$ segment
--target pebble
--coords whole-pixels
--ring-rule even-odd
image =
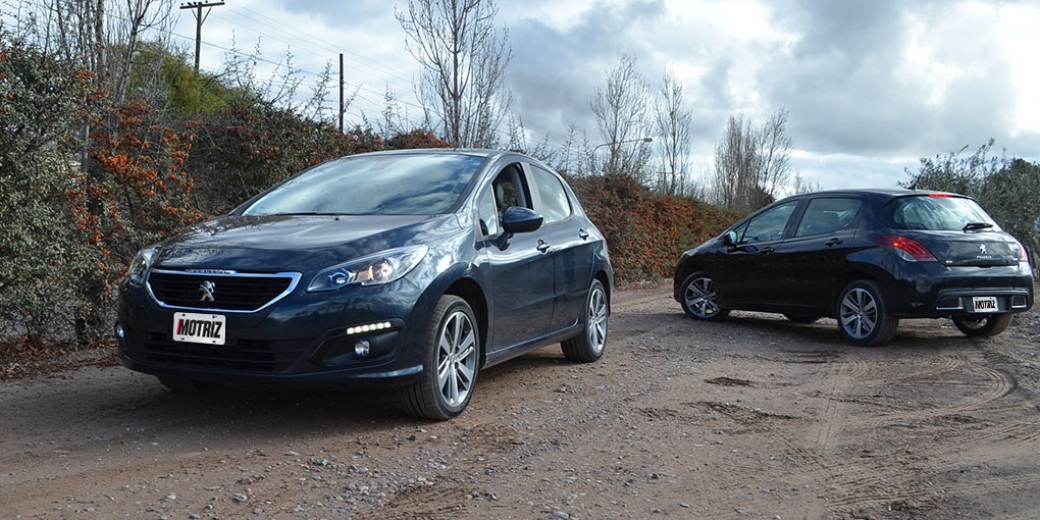
[[[243,503],[247,501],[248,501],[249,497],[247,495],[239,493],[235,493],[231,498],[233,502],[238,503]]]

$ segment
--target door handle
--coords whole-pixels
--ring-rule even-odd
[[[539,252],[544,253],[548,251],[551,245],[543,240],[539,239],[538,246],[537,244],[536,248]]]
[[[760,253],[766,255],[770,254],[774,252],[774,248],[766,246],[768,247],[764,247],[759,250]]]
[[[590,233],[584,229],[579,229],[578,235],[582,240],[586,240],[590,235]]]
[[[833,238],[829,240],[823,244],[828,247],[832,247],[836,245],[842,244],[843,242],[841,239],[837,238]]]

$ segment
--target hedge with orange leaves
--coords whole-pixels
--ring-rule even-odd
[[[632,178],[626,175],[571,177],[567,180],[578,196],[590,218],[606,237],[616,278],[620,283],[672,276],[675,265],[681,253],[716,235],[741,216],[736,213],[720,210],[713,206],[684,197],[662,195],[652,192]]]

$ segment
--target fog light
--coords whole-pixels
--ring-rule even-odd
[[[367,356],[370,352],[370,345],[369,341],[365,340],[359,340],[354,345],[355,355],[362,357]]]
[[[125,331],[122,325],[117,323],[115,326],[115,335],[120,339],[124,339],[125,337]]]

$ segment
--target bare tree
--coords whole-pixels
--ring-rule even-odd
[[[505,71],[512,56],[506,30],[500,35],[493,24],[497,8],[492,0],[409,0],[407,13],[395,13],[408,38],[408,49],[424,68],[417,85],[418,94],[426,108],[428,120],[438,119],[446,137],[453,145],[463,147],[494,147],[497,143],[497,132],[511,103],[511,96],[504,88]]]
[[[743,116],[730,117],[725,134],[716,147],[713,181],[713,197],[716,203],[729,209],[745,212],[756,209],[775,200],[790,179],[790,158],[792,142],[786,131],[787,110],[781,109],[774,113],[759,131],[752,130],[750,121],[745,121]]]
[[[161,63],[138,58],[143,33],[152,29],[166,29],[172,25],[172,0],[122,0],[116,3],[109,0],[39,0],[31,2],[24,0],[18,4],[19,30],[34,39],[36,44],[61,57],[64,61],[94,73],[94,81],[111,93],[116,101],[123,101],[128,93],[134,68],[146,67],[152,77],[156,75]],[[159,30],[153,33],[160,39],[169,31]],[[138,74],[139,79],[147,78],[149,74]],[[168,46],[165,42],[158,41],[162,47]]]
[[[657,131],[660,137],[659,146],[661,151],[663,167],[658,180],[658,188],[664,193],[671,195],[684,195],[687,191],[686,181],[689,165],[690,141],[690,127],[692,123],[692,114],[686,105],[683,96],[683,87],[669,71],[663,76],[659,91],[661,97],[655,108],[655,119]]]
[[[608,175],[627,174],[642,181],[649,158],[649,148],[646,141],[648,101],[646,80],[636,68],[636,59],[630,56],[624,55],[617,66],[608,72],[606,89],[597,88],[595,94],[589,103],[590,108],[597,119],[598,128],[604,143],[596,147],[603,146],[608,147],[609,155],[603,171]]]
[[[779,194],[790,178],[792,140],[786,130],[788,111],[782,108],[772,113],[770,117],[763,126],[758,137],[758,153],[760,160],[757,182],[763,191],[773,197]]]

